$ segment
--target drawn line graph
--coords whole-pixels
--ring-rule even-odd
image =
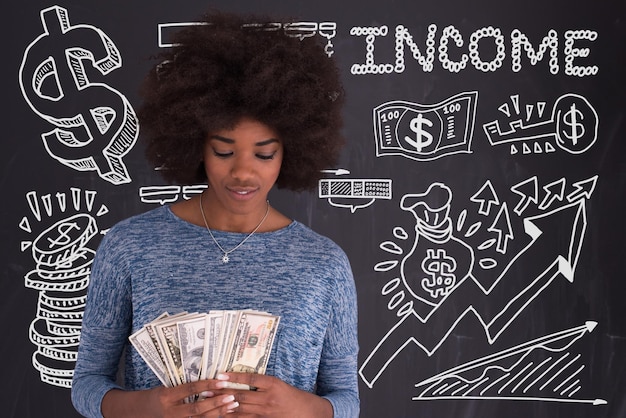
[[[411,399],[415,401],[423,401],[448,399],[479,400],[500,399],[522,401],[548,401],[602,405],[608,403],[602,399],[577,399],[573,397],[581,388],[581,381],[578,377],[584,369],[584,365],[580,365],[581,355],[573,355],[568,351],[574,343],[596,328],[597,322],[589,321],[583,325],[548,335],[455,367],[417,383],[414,387],[423,388],[419,395]],[[561,355],[551,355],[536,364],[530,356],[538,353],[553,353]],[[546,392],[551,396],[544,396]]]

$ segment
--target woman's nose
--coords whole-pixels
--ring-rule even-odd
[[[231,177],[238,179],[243,180],[251,177],[253,173],[253,165],[249,158],[242,156],[238,156],[234,159],[231,171]]]

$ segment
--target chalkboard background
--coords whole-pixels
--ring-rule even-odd
[[[624,119],[626,14],[624,2],[544,1],[341,2],[323,0],[304,2],[103,1],[11,2],[2,25],[4,44],[2,75],[5,120],[0,156],[2,172],[0,311],[2,322],[0,408],[7,417],[76,417],[68,396],[91,257],[102,235],[118,220],[197,193],[197,186],[169,188],[145,163],[133,114],[139,103],[137,87],[150,65],[149,56],[167,44],[168,24],[191,22],[209,5],[226,10],[260,12],[297,17],[303,24],[291,27],[293,36],[322,36],[342,69],[347,95],[345,134],[350,139],[338,167],[329,167],[316,193],[297,194],[277,190],[271,194],[271,204],[342,245],[353,265],[359,300],[359,372],[362,417],[626,417],[626,349],[624,188],[626,180]],[[92,121],[85,128],[76,121],[56,126],[79,114]],[[70,147],[62,130],[74,132],[77,142]],[[73,79],[67,62],[83,63],[74,67]]]

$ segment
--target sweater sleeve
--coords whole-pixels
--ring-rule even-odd
[[[111,230],[104,238],[96,253],[91,272],[86,305],[82,325],[80,342],[71,391],[72,402],[77,411],[87,417],[101,417],[101,403],[105,393],[114,388],[120,388],[116,383],[116,377],[121,356],[125,345],[131,322],[129,279],[126,275],[121,260],[124,247],[116,243]]]
[[[333,293],[334,300],[329,327],[326,334],[319,367],[317,389],[318,394],[331,402],[334,412],[334,418],[351,418],[359,416],[359,400],[357,370],[358,343],[357,336],[357,309],[356,292],[353,275],[347,258],[344,253],[342,258],[336,267],[336,287]]]

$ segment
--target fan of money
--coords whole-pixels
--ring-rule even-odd
[[[243,372],[264,374],[266,369],[280,317],[264,312],[249,310],[224,310],[205,313],[194,313],[184,312],[172,315],[165,312],[129,337],[131,343],[158,378],[165,386],[170,387],[203,379],[211,379],[224,372]],[[251,389],[244,384],[240,389]]]

